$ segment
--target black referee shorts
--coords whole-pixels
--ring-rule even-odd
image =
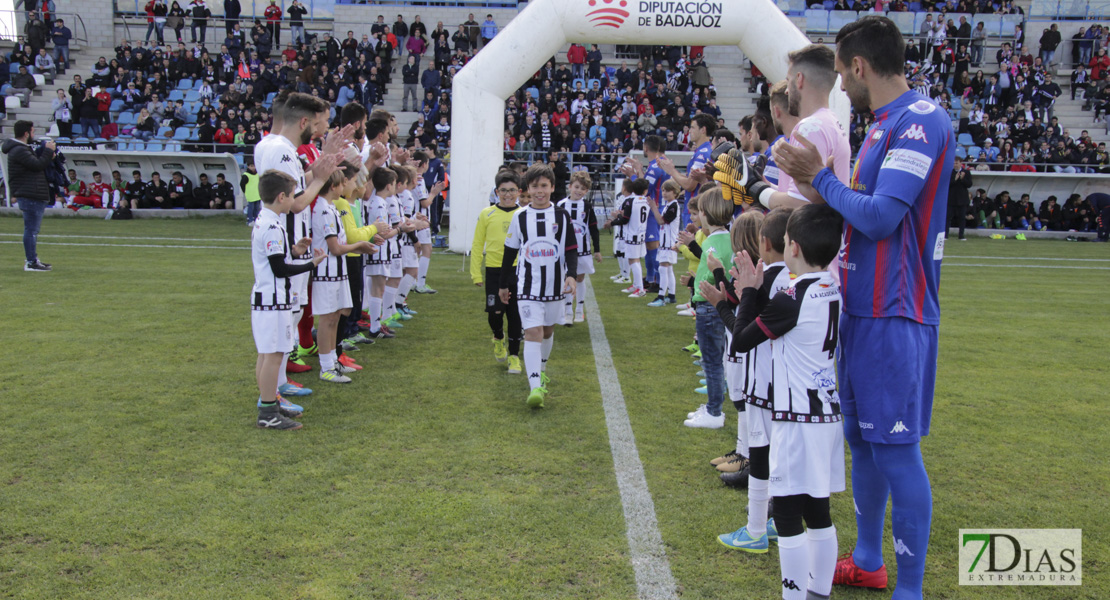
[[[501,268],[486,267],[485,274],[486,312],[507,312],[509,309],[516,310],[516,294],[511,292],[509,306],[502,303],[499,296]],[[515,274],[509,290],[515,291]]]

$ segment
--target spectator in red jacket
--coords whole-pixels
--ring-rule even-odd
[[[585,47],[579,44],[572,44],[567,53],[567,57],[572,69],[572,76],[576,79],[584,78],[585,74],[584,67],[586,62],[587,54]]]
[[[1090,77],[1092,81],[1098,82],[1106,79],[1108,70],[1110,70],[1110,56],[1107,55],[1106,49],[1100,49],[1097,55],[1091,59],[1090,66],[1091,70]]]
[[[569,126],[571,120],[571,116],[564,102],[559,102],[557,105],[556,111],[552,114],[551,121],[553,128],[557,129],[561,127]]]
[[[264,16],[267,22],[266,27],[270,34],[274,47],[279,47],[280,43],[280,24],[283,14],[281,8],[277,6],[277,0],[270,0],[270,5],[264,9]]]

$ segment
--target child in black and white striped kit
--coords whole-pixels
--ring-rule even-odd
[[[554,325],[563,323],[564,296],[575,292],[578,256],[573,227],[569,214],[550,203],[556,180],[553,171],[545,165],[536,164],[529,168],[524,177],[523,183],[531,203],[513,215],[505,241],[499,295],[502,303],[509,305],[510,293],[515,293],[525,339],[523,356],[530,387],[528,406],[542,409],[547,391],[546,365],[553,346]],[[514,272],[516,276],[515,290],[511,290]]]

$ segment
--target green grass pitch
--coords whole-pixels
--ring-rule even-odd
[[[636,588],[587,326],[558,328],[551,364],[552,389],[544,411],[526,409],[527,381],[493,360],[480,290],[472,285],[459,255],[435,254],[428,282],[439,294],[409,299],[419,313],[398,335],[351,354],[365,368],[348,387],[320,382],[313,373],[294,377],[318,392],[305,400],[304,430],[284,433],[255,430],[254,345],[249,331],[249,229],[233,219],[131,221],[48,219],[43,225],[40,254],[56,271],[42,274],[22,272],[21,220],[0,220],[0,301],[6,359],[0,377],[0,598],[453,598],[468,599],[635,598]],[[932,435],[922,444],[936,504],[925,585],[928,598],[1107,598],[1109,477],[1106,373],[1110,331],[1110,255],[1101,244],[975,240],[949,244],[942,280],[941,351]],[[693,321],[624,297],[608,279],[617,264],[606,256],[593,282],[672,571],[681,599],[779,597],[777,552],[756,556],[728,551],[714,537],[740,525],[747,494],[722,487],[707,461],[734,445],[735,414],[726,404],[727,426],[719,431],[686,430],[681,419],[701,402],[690,357],[678,349],[690,342]],[[977,588],[957,585],[958,529],[995,528],[1083,528],[1084,586]],[[855,532],[850,492],[831,501],[842,552],[852,548]],[[887,594],[836,588],[834,598],[878,599]],[[888,542],[887,567],[896,575]]]

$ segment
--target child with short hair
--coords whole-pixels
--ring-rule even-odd
[[[409,235],[415,230],[415,226],[407,220],[401,210],[400,195],[411,182],[411,176],[405,168],[399,165],[388,166],[394,173],[396,178],[393,194],[386,198],[388,221],[391,228],[399,230],[401,235],[395,238],[396,244],[392,246],[386,273],[387,277],[383,293],[381,323],[391,328],[402,328],[400,321],[405,319],[396,308],[396,301],[403,274],[403,265],[404,247],[409,240]]]
[[[402,264],[402,276],[398,289],[394,308],[397,312],[399,319],[408,320],[418,313],[407,306],[407,295],[417,281],[420,267],[418,246],[419,242],[418,235],[419,231],[427,231],[430,225],[426,216],[419,212],[418,202],[413,193],[416,188],[417,170],[409,166],[396,167],[404,174],[405,182],[396,195],[407,232],[401,236]]]
[[[577,247],[569,214],[553,205],[550,199],[555,187],[555,176],[551,168],[541,163],[528,168],[523,181],[530,197],[530,205],[514,213],[505,241],[500,280],[499,296],[503,304],[509,304],[514,272],[516,276],[515,291],[525,337],[524,350],[524,365],[527,370],[530,390],[527,402],[531,408],[544,408],[548,380],[545,370],[553,345],[554,326],[562,321],[565,293],[573,294],[576,285]],[[512,264],[520,259],[514,271]]]
[[[700,243],[704,241],[705,234],[700,225],[701,220],[698,202],[698,196],[694,196],[687,202],[687,209],[690,216],[690,223],[678,234],[678,252],[688,260],[687,271],[680,279],[684,286],[688,288],[691,299],[694,294],[694,279],[700,259]],[[695,317],[692,301],[677,306],[678,316]],[[696,338],[694,343],[682,349],[689,352],[697,351]]]
[[[259,179],[255,164],[253,160],[248,160],[246,166],[246,171],[241,175],[240,186],[246,202],[246,215],[248,226],[252,226],[259,213],[260,209],[260,197],[258,189]]]
[[[570,178],[569,196],[560,201],[557,206],[569,214],[573,224],[578,252],[576,285],[574,294],[566,297],[565,316],[565,326],[571,326],[573,322],[584,322],[585,289],[582,285],[586,275],[595,273],[594,262],[602,262],[599,250],[599,235],[596,216],[592,203],[586,196],[591,188],[592,182],[588,171],[582,170],[573,172]]]
[[[614,223],[615,211],[602,227],[611,228],[614,240],[613,244],[614,252],[614,258],[618,261],[619,273],[609,278],[616,283],[630,283],[629,274],[629,264],[625,252],[623,234],[624,226]],[[625,202],[632,196],[630,189],[631,179],[623,179],[622,188],[614,203],[615,207],[623,207]]]
[[[629,184],[629,190],[632,196],[627,199],[613,221],[614,224],[623,226],[624,246],[632,282],[631,286],[621,291],[635,298],[645,296],[642,261],[646,255],[646,241],[647,225],[650,212],[646,196],[649,185],[646,179],[636,179]]]
[[[707,235],[701,247],[701,257],[695,277],[695,294],[692,298],[696,316],[696,331],[701,357],[701,366],[705,374],[707,401],[683,422],[686,427],[718,429],[724,426],[725,417],[721,410],[725,393],[723,362],[725,347],[724,326],[715,308],[707,303],[705,298],[700,294],[700,283],[712,280],[712,271],[709,266],[708,257],[714,255],[725,269],[731,268],[733,255],[728,229],[733,213],[733,203],[724,198],[719,188],[714,188],[701,194],[699,201],[701,224]]]
[[[416,172],[415,181],[416,185],[413,191],[414,197],[417,201],[419,214],[423,216],[423,220],[431,221],[431,207],[435,200],[446,188],[446,182],[442,180],[436,182],[428,190],[424,177],[430,165],[430,156],[425,152],[418,150],[412,154]],[[436,290],[427,286],[426,280],[433,248],[431,227],[417,230],[417,250],[419,257],[419,264],[416,285],[412,291],[422,294],[436,294]]]
[[[498,203],[482,210],[479,215],[471,251],[470,268],[471,277],[474,284],[485,289],[485,309],[489,325],[493,334],[494,357],[499,363],[508,359],[508,374],[519,374],[522,370],[520,349],[523,333],[516,297],[511,294],[508,303],[502,303],[499,292],[506,236],[514,214],[519,210],[520,176],[512,169],[504,169],[495,176],[495,191],[498,197]],[[508,324],[508,340],[506,348],[504,321]]]
[[[313,260],[301,263],[292,263],[292,256],[305,254],[311,246],[312,238],[304,237],[290,248],[283,223],[284,217],[293,206],[296,183],[290,175],[271,169],[260,176],[259,189],[263,205],[252,232],[251,243],[255,283],[252,292],[252,330],[258,353],[256,368],[256,381],[259,389],[257,426],[262,428],[286,430],[301,429],[301,423],[293,420],[303,412],[302,408],[283,399],[277,392],[279,371],[285,354],[292,350],[294,343],[293,305],[298,302],[291,289],[289,277],[311,271],[326,258],[321,250],[313,250]]]
[[[676,246],[680,222],[679,207],[677,198],[682,192],[681,186],[673,179],[667,179],[662,186],[662,206],[658,205],[652,200],[648,201],[654,218],[659,226],[659,247],[656,258],[658,263],[659,287],[658,297],[647,305],[653,307],[660,307],[666,304],[675,304],[676,282],[673,266],[677,261],[677,251],[673,248]]]
[[[770,397],[772,369],[771,361],[772,347],[769,339],[749,351],[744,364],[745,370],[742,392],[746,402],[746,429],[744,433],[745,452],[739,444],[735,451],[714,460],[723,472],[719,478],[728,485],[748,488],[748,520],[746,526],[734,532],[718,536],[721,543],[729,547],[757,553],[768,547],[767,541],[778,538],[772,522],[767,522],[768,506],[769,451],[771,420],[771,408]],[[785,228],[792,209],[780,207],[767,214],[760,227],[759,252],[763,262],[764,279],[759,296],[761,310],[777,293],[789,287],[792,278],[783,260]],[[750,474],[739,471],[731,474],[719,466],[740,458],[747,455]],[[735,311],[730,315],[721,315],[731,332]],[[730,301],[738,307],[738,290],[732,289]]]
[[[760,312],[757,301],[765,273],[746,256],[731,271],[737,288],[742,289],[739,312],[734,324],[732,349],[743,353],[769,339],[773,339],[773,388],[770,454],[770,492],[774,500],[774,519],[777,530],[784,600],[829,596],[837,560],[837,534],[830,515],[829,496],[845,489],[844,437],[834,358],[837,344],[841,297],[840,288],[826,268],[839,252],[843,218],[827,204],[808,204],[796,209],[788,220],[784,246],[786,267],[797,277],[786,289],[775,295]],[[727,312],[723,291],[707,284],[698,289]]]
[[[351,302],[347,265],[344,255],[352,252],[368,254],[376,250],[376,246],[367,241],[361,241],[349,244],[334,201],[353,188],[354,177],[358,172],[358,166],[347,163],[326,179],[312,210],[313,250],[325,253],[325,260],[319,264],[313,274],[311,299],[313,313],[317,319],[317,344],[320,363],[320,379],[332,383],[348,383],[352,380],[345,375],[358,369],[339,363],[336,353],[336,341],[340,316],[350,314]]]
[[[394,337],[394,333],[382,321],[382,311],[387,280],[391,272],[391,264],[393,253],[399,255],[400,251],[396,237],[397,230],[394,225],[386,198],[395,194],[397,178],[395,171],[383,167],[375,170],[370,178],[374,191],[369,200],[363,202],[363,223],[384,222],[389,228],[386,233],[380,233],[385,240],[375,253],[368,255],[364,272],[367,279],[364,289],[367,296],[367,311],[370,321],[369,337],[373,339],[384,339]]]

